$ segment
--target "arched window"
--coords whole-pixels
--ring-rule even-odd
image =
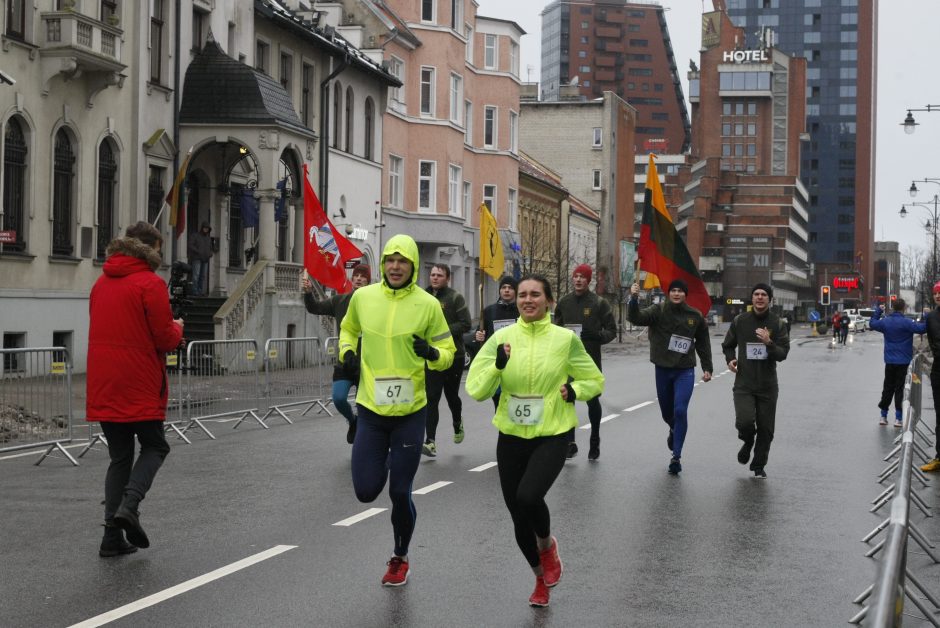
[[[98,154],[97,234],[96,259],[101,260],[105,258],[107,246],[114,236],[115,215],[116,207],[117,169],[116,151],[111,140],[106,139],[100,143]]]
[[[341,85],[337,80],[333,87],[334,96],[333,103],[333,148],[340,148],[340,132],[342,128],[341,124],[342,102],[342,89]]]
[[[8,121],[5,133],[3,159],[3,221],[0,228],[15,231],[15,242],[3,245],[5,250],[22,252],[26,250],[25,217],[27,147],[26,138],[21,123],[14,117]]]
[[[354,96],[352,87],[351,86],[346,89],[345,118],[345,148],[346,152],[353,153],[354,143],[353,139],[354,121]]]
[[[73,200],[74,167],[75,159],[71,140],[65,129],[60,129],[55,136],[54,149],[53,190],[53,220],[52,255],[72,256],[74,250],[72,235],[72,226],[74,222]]]
[[[373,145],[374,123],[375,108],[372,98],[368,97],[365,102],[364,119],[364,147],[363,158],[372,160],[373,156]]]

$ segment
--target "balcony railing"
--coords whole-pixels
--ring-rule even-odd
[[[115,66],[121,63],[122,56],[121,41],[122,30],[118,27],[103,23],[91,17],[75,11],[56,11],[41,13],[43,25],[40,45],[42,52],[65,51],[88,53],[102,57],[99,65],[90,57],[86,63],[94,70],[109,70],[113,71],[123,69],[123,65],[117,68]]]

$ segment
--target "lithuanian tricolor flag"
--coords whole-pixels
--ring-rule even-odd
[[[645,189],[645,200],[638,251],[639,263],[639,270],[647,272],[643,288],[648,289],[659,286],[665,291],[673,280],[680,279],[686,282],[689,288],[686,302],[706,316],[711,307],[711,301],[703,282],[684,242],[679,235],[667,210],[654,159],[654,155],[650,153]]]

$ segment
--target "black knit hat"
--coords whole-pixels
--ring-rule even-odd
[[[509,285],[515,291],[517,291],[518,283],[513,276],[509,275],[503,275],[499,281],[498,289],[500,289],[505,285]]]
[[[773,288],[769,285],[765,283],[760,282],[755,284],[752,289],[751,294],[755,291],[760,289],[765,291],[770,299],[774,298],[773,297]]]
[[[688,295],[689,289],[687,284],[684,280],[680,279],[674,279],[669,285],[667,293],[674,289],[678,289]]]

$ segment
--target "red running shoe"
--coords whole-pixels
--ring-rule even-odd
[[[388,567],[387,571],[382,580],[382,586],[401,586],[407,583],[410,570],[408,561],[398,556],[393,556],[387,563]]]
[[[545,585],[548,587],[553,587],[557,585],[563,573],[563,565],[558,553],[558,546],[556,537],[552,537],[552,544],[550,548],[539,552]]]
[[[547,607],[549,604],[549,599],[550,593],[543,576],[536,576],[536,581],[535,588],[529,599],[529,604],[534,607]]]

